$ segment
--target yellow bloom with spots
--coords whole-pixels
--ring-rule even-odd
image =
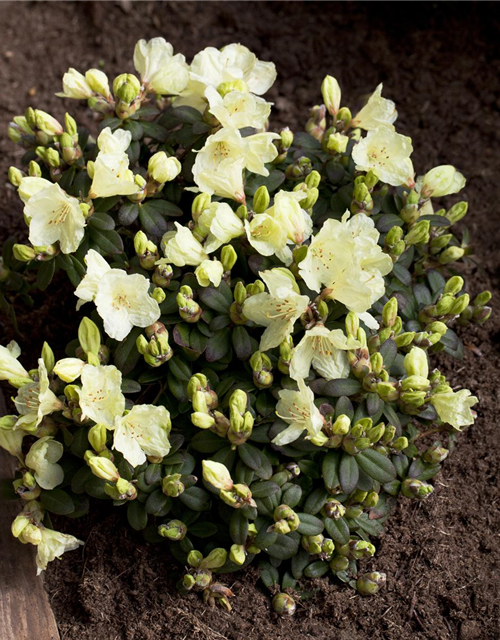
[[[42,358],[38,359],[38,380],[25,384],[20,388],[14,401],[19,417],[14,428],[29,431],[35,431],[38,426],[41,422],[44,416],[63,409],[64,405],[57,397],[49,387],[49,381],[46,366]]]
[[[154,323],[160,316],[160,310],[157,302],[149,294],[150,281],[140,274],[128,274],[120,269],[112,269],[103,257],[91,248],[87,254],[85,261],[87,265],[87,273],[75,291],[75,295],[80,299],[77,309],[87,301],[94,301],[98,312],[104,322],[104,329],[109,336],[120,341],[128,335],[134,326],[146,327]]]
[[[244,226],[242,221],[227,203],[217,202],[212,202],[210,206],[203,211],[197,220],[197,224],[201,231],[206,237],[203,248],[206,253],[211,253],[223,245],[244,234]]]
[[[374,302],[384,294],[385,288],[384,276],[391,272],[393,264],[391,259],[378,244],[379,233],[375,228],[373,220],[364,214],[357,214],[351,217],[348,210],[341,220],[328,219],[310,243],[306,257],[299,265],[299,272],[309,288],[319,293],[324,285],[327,298],[340,301],[350,310],[362,314],[371,308]]]
[[[311,367],[326,380],[331,380],[348,377],[350,369],[346,351],[361,347],[359,341],[351,337],[347,338],[341,329],[329,330],[323,325],[318,324],[311,329],[307,331],[302,339],[293,351],[290,366],[290,377],[296,380],[307,378]]]
[[[113,442],[113,449],[121,452],[125,458],[132,466],[136,467],[146,462],[146,456],[163,457],[169,453],[170,449],[169,435],[171,427],[170,414],[164,406],[142,405],[136,405],[122,417],[117,417],[113,426],[114,435]]]
[[[468,389],[462,389],[457,392],[437,393],[431,397],[431,403],[434,407],[440,419],[449,424],[459,431],[462,427],[471,425],[474,421],[474,415],[471,409],[474,405],[478,403],[478,398],[472,395]]]
[[[243,138],[237,129],[223,128],[208,138],[205,145],[197,154],[193,169],[194,181],[200,190],[211,195],[226,197],[241,202],[245,200],[243,180],[243,169],[247,169],[252,172],[267,177],[269,173],[264,163],[271,162],[278,154],[277,147],[273,144],[273,140],[279,138],[279,134],[269,133],[259,133]]]
[[[60,186],[42,178],[26,177],[21,180],[19,188],[19,194],[25,203],[24,214],[29,223],[29,240],[33,246],[45,246],[59,242],[62,253],[68,254],[77,250],[83,238],[86,219],[79,202],[77,198],[68,195]]]
[[[258,324],[266,327],[260,342],[260,351],[266,351],[280,345],[292,332],[296,321],[306,310],[309,304],[309,297],[300,294],[296,283],[291,273],[284,269],[274,269],[260,272],[259,276],[267,286],[269,293],[265,292],[248,297],[243,306],[243,313],[246,318]]]
[[[314,403],[314,394],[311,389],[307,386],[302,378],[297,379],[298,387],[298,391],[288,390],[280,390],[279,395],[280,400],[277,405],[276,414],[283,420],[290,425],[272,440],[273,444],[280,446],[288,444],[298,439],[303,432],[307,431],[306,439],[310,439],[319,435],[324,424],[324,420],[319,410]]]
[[[403,185],[409,187],[414,186],[414,169],[410,157],[413,150],[410,138],[397,133],[386,126],[369,131],[366,137],[360,140],[353,148],[352,157],[358,171],[373,171],[379,179],[393,186]]]
[[[125,409],[125,398],[121,392],[122,376],[121,372],[113,365],[100,366],[85,365],[81,375],[81,388],[77,390],[83,418],[89,418],[98,424],[103,424],[110,429],[114,427],[116,417],[121,417]]]

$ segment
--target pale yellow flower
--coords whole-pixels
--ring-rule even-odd
[[[63,94],[58,94],[62,97],[77,99],[87,99],[93,96],[93,92],[85,76],[73,68],[70,68],[64,75],[62,80],[63,88]]]
[[[202,460],[203,478],[206,482],[221,490],[230,491],[234,485],[229,471],[225,465],[211,460]]]
[[[414,170],[410,156],[413,150],[410,138],[397,133],[386,126],[369,131],[366,137],[361,139],[353,148],[352,157],[358,171],[372,171],[384,182],[393,186],[398,186],[402,185],[410,187],[414,186]]]
[[[131,195],[137,192],[138,188],[134,181],[134,176],[129,167],[129,158],[126,152],[132,140],[131,132],[119,129],[113,133],[108,126],[99,135],[97,143],[100,150],[93,167],[93,179],[88,196],[92,198],[101,197],[108,197],[118,195]]]
[[[148,90],[158,94],[169,95],[178,95],[186,88],[189,78],[188,66],[183,55],[179,54],[174,55],[172,45],[159,36],[148,41],[142,39],[137,42],[134,52],[134,66]]]
[[[244,224],[228,203],[212,202],[208,208],[203,211],[197,221],[197,223],[202,233],[207,235],[203,248],[206,253],[211,253],[223,245],[244,234]]]
[[[68,254],[77,250],[83,238],[86,220],[78,199],[65,193],[58,184],[49,183],[49,185],[33,194],[25,204],[24,213],[29,222],[29,240],[33,246],[45,246],[59,242],[62,253]]]
[[[0,345],[0,380],[20,379],[24,379],[27,381],[31,381],[29,374],[19,361],[18,359],[21,354],[21,350],[17,342],[11,340],[6,347]]]
[[[471,409],[478,402],[478,398],[471,395],[470,391],[465,388],[457,392],[438,393],[432,396],[430,401],[442,421],[449,424],[459,431],[462,427],[471,425],[474,421],[474,415]]]
[[[393,124],[396,120],[398,115],[395,104],[392,100],[386,99],[381,96],[383,85],[381,82],[377,87],[373,94],[369,98],[367,103],[358,113],[352,121],[352,126],[361,128],[367,130],[371,130],[384,126],[394,130]]]
[[[451,165],[440,165],[427,172],[422,180],[421,188],[421,192],[424,197],[440,197],[457,193],[465,186],[466,181],[464,176]]]
[[[350,310],[361,314],[370,309],[374,302],[384,294],[385,284],[383,277],[392,271],[392,261],[388,255],[384,253],[378,243],[379,233],[375,228],[373,220],[364,214],[357,214],[350,218],[348,210],[340,221],[329,218],[312,240],[306,257],[299,265],[299,272],[309,288],[319,292],[324,285],[327,297],[341,302]]]
[[[272,105],[263,99],[253,95],[252,93],[239,91],[231,91],[222,97],[218,91],[212,86],[208,86],[204,92],[209,104],[209,111],[221,124],[224,127],[239,129],[246,127],[251,127],[257,129],[263,129],[269,117]]]
[[[269,293],[265,292],[250,296],[243,305],[243,312],[244,316],[255,323],[266,327],[260,342],[260,351],[266,351],[280,345],[292,332],[296,321],[305,311],[309,304],[309,297],[298,294],[298,288],[292,275],[286,275],[286,270],[278,269],[260,272],[259,276],[267,286]]]
[[[347,377],[350,371],[350,367],[347,356],[346,351],[360,347],[360,343],[351,337],[347,338],[341,329],[329,330],[323,325],[319,324],[307,331],[302,339],[293,351],[290,366],[290,377],[296,380],[307,378],[312,366],[318,374],[327,380],[332,380]]]
[[[114,424],[113,448],[122,453],[124,457],[132,466],[136,467],[146,462],[146,456],[164,457],[169,453],[171,446],[169,440],[169,435],[171,427],[170,414],[164,406],[142,405],[136,405],[122,417],[117,417]]]
[[[125,398],[121,392],[122,376],[121,372],[113,365],[100,366],[85,365],[81,375],[81,389],[77,389],[78,396],[83,418],[89,418],[98,424],[102,424],[113,429],[116,417],[121,417],[125,409]]]
[[[42,358],[38,359],[38,381],[32,381],[22,386],[19,390],[14,402],[17,410],[20,416],[16,423],[15,429],[22,429],[33,432],[42,420],[44,416],[63,409],[64,405],[52,391],[49,387],[49,381],[46,366]]]
[[[37,483],[42,489],[51,490],[62,483],[64,476],[64,472],[61,466],[57,463],[63,455],[64,449],[63,444],[55,440],[50,435],[37,440],[31,447],[25,458],[25,462],[27,467],[34,472],[34,477]]]
[[[195,269],[195,275],[200,286],[207,287],[211,284],[217,288],[220,284],[224,270],[222,263],[218,260],[205,260]]]
[[[180,267],[188,265],[192,266],[196,266],[208,259],[208,255],[199,241],[195,238],[190,229],[176,222],[175,224],[176,230],[167,232],[163,237],[161,244],[165,257],[165,259],[160,260],[157,264],[169,263]]]
[[[37,547],[36,563],[37,565],[37,575],[47,568],[48,563],[56,558],[60,558],[65,551],[75,550],[84,543],[73,536],[42,527],[40,527],[41,535],[41,540]]]
[[[279,138],[278,134],[268,133],[260,133],[243,138],[238,130],[223,128],[208,138],[205,145],[197,154],[193,169],[194,181],[200,190],[211,195],[215,194],[242,202],[245,198],[243,180],[243,169],[245,168],[254,173],[265,176],[270,175],[264,163],[270,162],[277,156],[278,151],[272,140]]]
[[[300,390],[294,391],[288,389],[279,391],[279,400],[275,414],[290,425],[272,440],[273,444],[280,446],[288,444],[298,439],[303,432],[307,431],[306,439],[310,439],[319,435],[324,424],[324,420],[319,410],[314,403],[314,394],[311,389],[307,386],[302,378],[298,378],[297,383]]]

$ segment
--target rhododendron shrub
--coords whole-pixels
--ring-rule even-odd
[[[331,574],[369,596],[385,583],[385,573],[364,570],[364,559],[375,555],[374,543],[397,500],[432,499],[432,483],[460,430],[474,423],[476,399],[467,389],[453,389],[434,364],[439,351],[460,359],[463,347],[455,328],[488,320],[490,293],[468,292],[459,267],[472,253],[466,228],[458,224],[468,212],[465,200],[444,208],[437,200],[463,189],[466,178],[452,165],[437,166],[421,176],[413,167],[411,139],[396,132],[397,110],[380,85],[355,115],[344,104],[338,81],[327,75],[321,88],[324,103],[312,108],[302,132],[268,130],[272,105],[263,96],[276,80],[276,68],[239,44],[201,50],[190,64],[162,38],[138,42],[134,54],[135,73],[122,73],[111,84],[103,71],[69,69],[63,80],[63,99],[85,100],[99,124],[90,133],[67,112],[62,123],[44,111],[30,108],[10,124],[9,137],[24,150],[23,169],[11,167],[8,178],[21,199],[27,230],[26,244],[5,244],[0,274],[1,305],[14,321],[14,300],[29,303],[32,289],[49,290],[56,271],[67,273],[67,286],[58,295],[71,296],[83,316],[64,352],[45,344],[38,360],[14,342],[0,347],[0,377],[14,388],[12,414],[0,419],[0,445],[19,461],[11,490],[24,504],[12,527],[13,536],[36,546],[38,570],[83,542],[53,530],[50,514],[80,516],[101,499],[126,511],[128,522],[150,542],[166,542],[179,564],[179,590],[201,592],[206,602],[230,607],[231,590],[217,576],[257,563],[279,614],[294,613],[300,579]]]

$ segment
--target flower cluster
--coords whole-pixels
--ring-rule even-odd
[[[272,105],[262,97],[276,80],[276,69],[240,44],[202,50],[189,64],[162,38],[138,42],[133,56],[136,74],[123,73],[110,82],[102,71],[69,69],[63,78],[63,99],[85,100],[101,124],[94,136],[66,113],[63,124],[46,112],[31,108],[11,122],[8,136],[25,150],[26,171],[12,167],[8,175],[23,204],[29,244],[6,244],[0,271],[0,287],[6,310],[14,317],[14,299],[36,287],[45,291],[58,270],[68,275],[67,294],[87,310],[60,360],[46,343],[35,369],[25,369],[17,342],[0,347],[0,378],[16,389],[11,414],[0,419],[0,445],[19,461],[13,491],[24,503],[11,528],[17,539],[37,545],[38,568],[83,543],[52,529],[48,514],[80,516],[98,499],[126,508],[129,523],[151,542],[169,542],[171,552],[187,570],[178,583],[180,592],[201,591],[206,602],[230,608],[231,591],[215,577],[244,567],[257,558],[264,584],[274,593],[273,606],[281,615],[294,613],[297,580],[332,573],[364,595],[375,594],[385,581],[384,573],[362,571],[363,559],[373,557],[376,539],[397,498],[421,500],[433,493],[432,480],[461,429],[474,423],[476,399],[467,389],[453,389],[431,362],[438,351],[461,358],[462,343],[454,329],[489,319],[489,291],[470,299],[457,263],[471,254],[467,232],[454,227],[467,213],[466,201],[435,210],[436,199],[459,192],[466,180],[452,165],[439,166],[418,177],[413,168],[411,139],[396,132],[396,108],[379,86],[356,116],[343,104],[339,82],[327,75],[322,86],[323,103],[312,108],[303,133],[268,131]]]

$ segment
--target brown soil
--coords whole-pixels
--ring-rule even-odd
[[[382,80],[385,94],[396,101],[400,113],[399,130],[413,137],[415,165],[422,172],[440,163],[454,163],[469,179],[464,193],[472,206],[467,221],[477,249],[479,266],[469,275],[471,295],[485,288],[498,290],[500,267],[498,217],[500,158],[498,147],[500,124],[500,7],[495,3],[324,3],[249,2],[33,3],[1,2],[0,7],[0,127],[31,103],[62,117],[65,105],[53,95],[69,65],[84,70],[103,61],[108,74],[130,69],[133,46],[138,37],[164,36],[189,57],[204,46],[239,41],[278,65],[279,77],[271,96],[275,103],[275,123],[302,127],[307,109],[320,99],[319,86],[325,72],[338,77],[347,103],[354,106]],[[120,514],[95,513],[84,520],[56,523],[87,541],[81,552],[68,553],[47,570],[46,583],[63,640],[241,639],[272,638],[335,638],[339,640],[400,640],[421,639],[499,640],[500,523],[498,472],[500,456],[499,424],[500,316],[498,312],[485,327],[468,330],[464,361],[443,366],[456,383],[470,387],[481,399],[478,422],[462,438],[437,482],[435,495],[420,504],[402,503],[390,521],[371,566],[388,574],[388,587],[375,598],[360,598],[351,590],[324,579],[314,581],[315,597],[303,603],[293,619],[281,619],[271,612],[267,595],[259,586],[255,570],[228,578],[236,595],[233,614],[206,608],[196,596],[181,599],[174,589],[178,568],[161,547],[146,545],[127,526]],[[71,301],[54,312],[55,298],[31,316],[30,348],[38,351],[42,338],[40,326],[60,344],[74,335],[70,325]],[[12,193],[3,189],[1,204],[2,236],[22,232],[21,208]],[[0,140],[0,175],[21,156],[4,135]],[[83,110],[72,102],[66,107],[78,116]],[[2,325],[7,338],[13,336],[9,327]]]

